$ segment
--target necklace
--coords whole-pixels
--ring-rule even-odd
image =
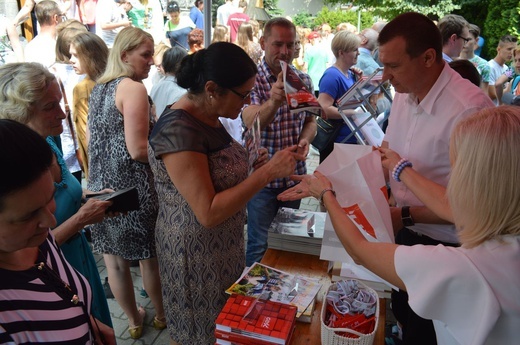
[[[34,266],[44,275],[49,278],[48,283],[49,283],[57,288],[57,292],[63,299],[64,295],[66,299],[70,299],[70,302],[77,306],[80,301],[78,295],[74,292],[69,284],[63,281],[59,275],[51,268],[42,261]]]

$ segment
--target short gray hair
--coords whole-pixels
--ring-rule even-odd
[[[51,73],[42,65],[38,63],[10,63],[0,67],[0,118],[5,119],[10,119],[25,124],[29,123],[32,110],[35,104],[41,100],[46,95],[48,87],[56,80],[55,76]]]

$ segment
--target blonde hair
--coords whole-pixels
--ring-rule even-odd
[[[139,28],[131,27],[126,27],[118,33],[115,39],[113,47],[110,51],[105,72],[99,77],[98,82],[101,84],[109,82],[120,77],[131,77],[135,74],[133,69],[130,65],[123,63],[121,56],[123,52],[130,52],[138,48],[148,40],[153,43],[153,37],[148,33]]]
[[[228,32],[228,30],[227,26],[221,25],[216,25],[213,32],[213,35],[211,43],[226,41],[226,36]]]
[[[471,248],[502,235],[520,235],[520,193],[517,188],[520,184],[520,107],[510,106],[502,106],[484,109],[459,123],[453,131],[450,143],[450,158],[453,163],[451,175],[447,190],[449,200],[456,225],[459,231],[459,238],[463,247]]]
[[[55,76],[39,63],[10,63],[0,67],[0,118],[13,120],[25,124],[30,122],[33,107],[46,95],[49,86],[56,80]]]
[[[358,49],[361,43],[361,40],[359,36],[349,31],[344,30],[335,34],[333,39],[331,43],[331,49],[336,59],[339,55],[339,51],[350,52]]]

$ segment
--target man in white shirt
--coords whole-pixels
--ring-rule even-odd
[[[508,69],[508,68],[505,64],[513,59],[513,51],[517,45],[517,38],[510,35],[503,35],[500,39],[497,49],[497,55],[492,59],[488,63],[490,67],[490,74],[488,92],[490,97],[497,106],[500,105],[503,93],[503,85],[507,78],[500,78],[500,81],[498,82],[499,77],[503,75]]]
[[[96,8],[96,34],[102,38],[110,49],[112,47],[116,36],[119,31],[126,27],[131,26],[131,23],[128,19],[124,5],[127,6],[128,0],[120,0],[116,2],[113,0],[98,0]]]
[[[238,0],[226,0],[226,2],[222,5],[217,8],[217,12],[216,23],[218,25],[222,25],[226,26],[230,15],[238,11]]]
[[[443,186],[447,185],[450,171],[449,140],[452,130],[457,122],[483,108],[493,106],[492,102],[482,90],[451,69],[442,57],[442,40],[440,32],[432,21],[424,15],[416,13],[406,13],[397,17],[385,26],[379,36],[379,57],[384,66],[383,78],[388,80],[396,90],[385,138],[382,146],[392,149],[411,162],[415,170],[427,178]],[[434,245],[440,243],[447,245],[459,245],[454,225],[447,223],[425,207],[413,193],[402,183],[390,178],[391,191],[397,205],[391,208],[394,230],[397,234],[396,243],[407,245],[422,244]],[[421,318],[408,306],[408,297],[405,291],[397,291],[392,294],[392,310],[403,328],[403,345],[418,344],[425,345],[436,344],[436,337],[432,322]]]
[[[40,25],[40,30],[37,36],[26,45],[24,53],[26,62],[38,62],[48,68],[55,62],[56,58],[55,52],[56,40],[56,26],[66,18],[63,14],[61,9],[57,2],[49,0],[44,0],[35,5],[35,10],[36,18]]]

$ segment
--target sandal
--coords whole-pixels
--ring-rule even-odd
[[[129,329],[130,337],[133,339],[137,339],[141,338],[143,329],[143,324],[146,312],[144,308],[142,306],[137,309],[141,318],[141,321],[139,325],[129,325]]]
[[[157,330],[162,330],[166,328],[167,327],[166,318],[164,317],[160,319],[155,316],[153,320],[153,327]]]

